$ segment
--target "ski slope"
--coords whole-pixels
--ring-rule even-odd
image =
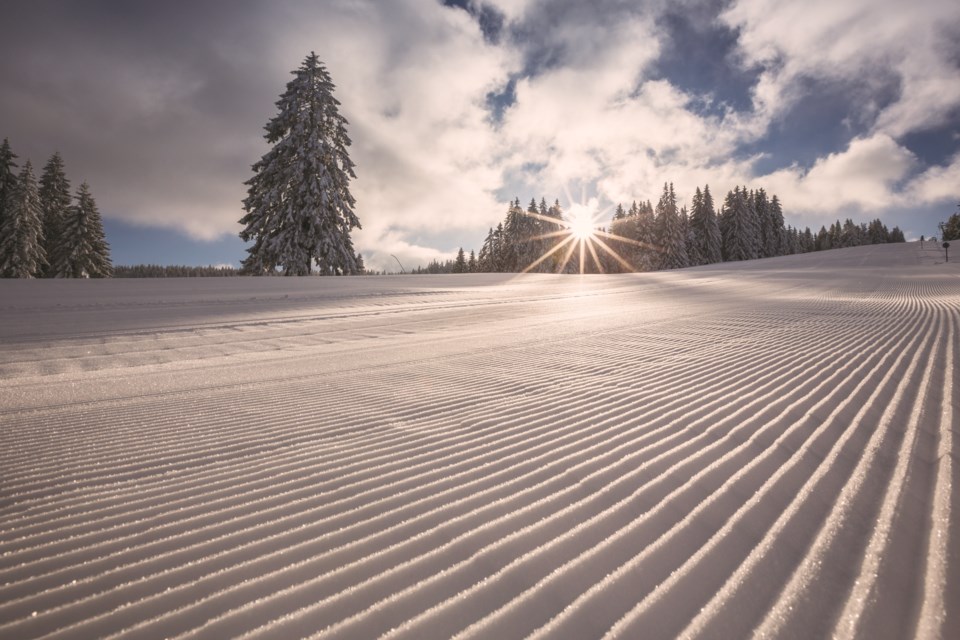
[[[661,273],[603,276],[497,275],[0,282],[0,638],[536,638],[955,637],[960,623],[960,270],[934,247],[913,243],[858,248]]]

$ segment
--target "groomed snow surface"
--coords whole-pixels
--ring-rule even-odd
[[[937,248],[910,243],[856,248],[663,273],[605,276],[502,275],[0,282],[0,637],[357,638],[707,638],[778,637],[945,638],[960,634],[960,270]]]

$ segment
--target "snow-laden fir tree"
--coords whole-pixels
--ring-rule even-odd
[[[781,204],[778,196],[773,195],[768,205],[768,213],[771,220],[775,235],[773,239],[773,245],[774,253],[771,255],[783,255],[787,253],[787,247],[784,246],[787,241],[785,227],[785,222]],[[793,252],[797,251],[799,247],[793,246]]]
[[[703,224],[704,234],[703,256],[707,264],[719,263],[723,260],[722,253],[722,238],[720,230],[717,210],[710,192],[709,185],[705,185],[703,195],[704,222]]]
[[[478,257],[478,270],[481,272],[494,272],[495,257],[493,253],[494,249],[494,229],[490,227],[487,235],[481,246]]]
[[[356,177],[347,149],[351,143],[346,131],[347,120],[339,113],[339,101],[333,96],[334,86],[328,71],[312,51],[296,71],[277,103],[279,113],[266,124],[266,140],[274,147],[252,166],[255,174],[248,182],[248,195],[243,204],[247,214],[239,221],[244,227],[239,236],[245,241],[255,241],[243,263],[245,271],[256,274],[272,274],[281,266],[285,275],[309,275],[315,263],[321,274],[354,274],[358,269],[350,233],[361,225],[353,210],[355,201],[349,190],[349,180]]]
[[[638,242],[636,254],[636,260],[639,271],[653,271],[661,268],[661,257],[657,229],[657,223],[654,209],[651,200],[639,204],[637,209],[635,238]]]
[[[504,220],[502,238],[503,242],[502,253],[502,265],[501,270],[507,272],[513,272],[523,269],[520,265],[522,258],[523,240],[522,235],[525,215],[518,197],[515,201],[511,202]]]
[[[759,244],[759,237],[754,210],[750,203],[750,196],[746,189],[736,188],[727,194],[720,223],[723,245],[723,260],[732,261],[749,260],[757,257],[757,248]]]
[[[525,215],[520,222],[520,236],[518,271],[522,271],[535,262],[541,255],[541,245],[540,238],[541,234],[540,208],[535,199],[531,199]]]
[[[722,241],[712,198],[708,185],[701,191],[697,186],[693,200],[689,224],[692,232],[692,248],[689,252],[690,265],[696,265],[710,264],[722,261],[721,247]]]
[[[552,246],[551,238],[545,237],[547,230],[553,231],[553,223],[549,221],[551,208],[547,205],[546,198],[542,196],[536,212],[537,216],[530,221],[531,237],[526,257],[528,266],[541,258]],[[534,270],[541,273],[552,271],[549,258],[538,263]]]
[[[16,182],[16,169],[17,165],[15,161],[17,157],[12,151],[9,140],[5,138],[0,148],[0,228],[2,228],[7,197],[11,194]]]
[[[634,201],[628,212],[619,204],[616,209],[610,227],[610,234],[614,237],[602,239],[609,247],[629,265],[628,267],[616,261],[611,270],[613,272],[625,272],[637,270],[636,263],[634,256],[636,249],[635,241],[636,229],[637,205]]]
[[[15,278],[35,278],[46,263],[42,245],[42,211],[37,184],[31,163],[28,159],[18,177],[5,196],[4,216],[0,230],[0,277]]]
[[[676,197],[672,183],[664,185],[664,189],[656,209],[656,228],[657,246],[659,253],[659,268],[664,269],[684,268],[689,266],[686,248],[686,232],[678,211]]]
[[[54,153],[45,166],[40,181],[39,193],[42,209],[43,247],[48,263],[44,270],[44,275],[53,276],[51,266],[56,245],[59,244],[62,233],[62,227],[71,205],[70,183],[66,176],[63,162],[59,153]]]
[[[776,255],[778,234],[774,227],[774,223],[769,211],[769,203],[765,190],[761,188],[751,192],[750,201],[755,213],[758,229],[758,245],[756,249],[757,258],[772,257]]]
[[[540,226],[542,238],[541,245],[541,255],[550,255],[541,263],[540,268],[541,272],[554,273],[559,272],[562,266],[563,249],[555,249],[564,239],[556,234],[565,228],[561,222],[564,218],[564,213],[559,200],[555,199],[554,204],[549,207],[545,215],[550,221],[542,221]]]
[[[103,278],[112,276],[112,265],[99,211],[87,183],[82,183],[76,192],[76,201],[68,210],[61,224],[61,232],[50,256],[50,275],[59,278]]]
[[[703,195],[699,187],[696,187],[691,206],[690,218],[688,222],[689,229],[688,240],[688,260],[691,266],[696,266],[707,263],[703,255],[703,239],[704,233],[698,219],[702,212],[703,204]]]

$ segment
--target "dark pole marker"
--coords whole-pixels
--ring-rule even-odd
[[[949,262],[949,255],[948,251],[950,244],[949,242],[943,242],[941,246],[944,248],[945,252],[946,262]]]

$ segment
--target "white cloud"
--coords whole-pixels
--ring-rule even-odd
[[[909,202],[924,204],[943,202],[953,205],[960,201],[960,154],[956,154],[947,165],[931,167],[911,181],[904,191],[905,199]]]
[[[807,78],[827,78],[863,82],[894,74],[900,83],[901,95],[877,114],[874,131],[896,137],[911,131],[938,125],[960,105],[960,75],[956,68],[956,45],[950,32],[960,26],[960,8],[951,0],[842,0],[736,0],[721,17],[726,23],[740,30],[739,45],[746,64],[765,67],[755,94],[756,108],[770,119],[782,114],[802,95],[802,81]],[[869,113],[877,107],[868,101],[861,106]]]
[[[655,198],[665,180],[676,180],[693,170],[705,168],[731,153],[739,136],[739,124],[733,119],[723,125],[718,118],[698,116],[686,108],[692,99],[665,80],[648,80],[650,66],[661,53],[660,32],[650,16],[621,20],[614,31],[601,35],[582,25],[565,33],[570,63],[517,82],[516,103],[508,112],[501,130],[514,154],[510,159],[515,169],[531,161],[537,168],[529,180],[546,195],[562,194],[569,185],[596,181],[600,193],[615,203],[639,197]]]
[[[897,184],[906,178],[918,163],[912,153],[884,134],[876,134],[870,137],[853,140],[845,150],[819,159],[809,170],[793,167],[777,171],[758,180],[757,184],[764,187],[768,192],[775,193],[794,211],[806,214],[836,216],[845,211],[876,211],[897,202]]]

